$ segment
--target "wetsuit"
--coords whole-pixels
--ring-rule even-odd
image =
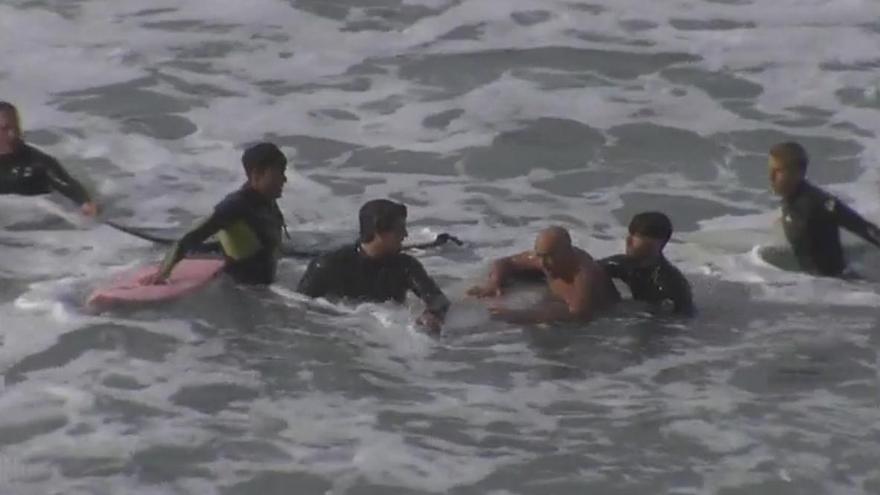
[[[399,253],[379,259],[370,258],[361,251],[360,244],[344,246],[312,261],[308,267],[297,288],[298,292],[313,297],[345,298],[354,300],[374,302],[383,302],[391,300],[400,303],[404,302],[409,289],[425,302],[428,311],[441,318],[445,315],[450,303],[443,293],[429,276],[420,262],[407,254]]]
[[[839,227],[844,228],[876,246],[880,246],[880,233],[877,226],[867,221],[854,211],[836,198],[807,181],[803,181],[794,193],[782,201],[782,215],[784,232],[802,269],[810,273],[827,276],[840,276],[846,267],[846,263],[840,239]]]
[[[277,267],[277,260],[280,256],[283,231],[285,227],[283,216],[275,201],[267,198],[245,184],[238,190],[230,194],[217,205],[212,215],[182,237],[171,249],[165,259],[161,271],[165,277],[169,274],[174,264],[212,235],[217,234],[227,262],[225,270],[239,283],[252,284],[269,284],[274,281]]]
[[[657,262],[646,266],[641,266],[633,259],[624,254],[620,254],[599,260],[599,264],[604,268],[609,277],[618,279],[624,282],[630,289],[633,299],[659,305],[671,305],[674,314],[689,315],[694,314],[694,308],[690,284],[680,271],[661,255]],[[620,297],[615,287],[613,293]]]
[[[0,194],[39,195],[57,191],[78,205],[89,202],[90,198],[83,186],[67,173],[55,158],[23,142],[19,142],[14,151],[0,156]]]

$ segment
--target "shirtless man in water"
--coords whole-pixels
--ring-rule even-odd
[[[611,282],[605,272],[587,252],[572,245],[568,231],[561,227],[551,227],[539,232],[533,250],[496,260],[492,265],[487,281],[482,285],[471,288],[467,294],[480,298],[496,297],[501,295],[506,282],[515,278],[544,276],[552,298],[535,307],[526,309],[511,309],[499,306],[489,308],[493,318],[516,323],[537,323],[557,321],[590,321],[598,312],[607,308],[616,301],[615,294],[610,290]]]

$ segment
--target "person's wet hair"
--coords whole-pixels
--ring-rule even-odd
[[[396,224],[399,220],[407,218],[407,209],[405,205],[385,199],[377,199],[366,202],[361,208],[359,212],[360,233],[359,237],[361,242],[366,243],[371,242],[376,234],[387,232],[395,228]]]
[[[671,222],[667,215],[661,212],[653,211],[639,213],[634,216],[629,225],[629,233],[663,241],[664,246],[668,242],[672,235],[673,227]]]
[[[771,148],[769,154],[781,165],[786,168],[798,170],[805,173],[809,162],[808,156],[803,146],[795,142],[783,142],[775,145]]]
[[[11,115],[17,127],[20,127],[20,118],[18,110],[16,106],[11,103],[7,101],[0,101],[0,113],[7,113]]]
[[[287,163],[287,158],[275,144],[267,142],[262,142],[247,148],[242,154],[241,161],[247,176],[249,176],[256,171],[261,171],[271,167],[286,167]]]

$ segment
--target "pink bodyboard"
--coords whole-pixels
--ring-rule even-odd
[[[175,266],[165,284],[143,285],[138,281],[148,275],[156,272],[158,265],[150,265],[122,275],[107,285],[96,289],[88,298],[87,305],[94,307],[105,307],[117,305],[144,304],[166,301],[178,298],[196,291],[210,282],[224,267],[225,261],[221,259],[209,259],[190,258],[182,260]]]

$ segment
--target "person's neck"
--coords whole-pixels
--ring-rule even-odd
[[[245,183],[245,188],[259,197],[268,201],[273,200],[267,195],[257,188],[249,181]]]
[[[5,145],[0,146],[0,156],[10,155],[14,153],[18,149],[19,145],[16,141]]]
[[[388,255],[382,247],[380,243],[375,240],[368,242],[360,242],[360,249],[363,254],[369,258],[374,259],[379,259],[384,257]]]
[[[807,184],[807,181],[804,177],[792,190],[789,194],[785,195],[782,199],[787,202],[792,200],[797,197]]]
[[[636,258],[636,265],[643,268],[653,266],[657,264],[662,260],[663,256],[662,252],[641,258]]]

